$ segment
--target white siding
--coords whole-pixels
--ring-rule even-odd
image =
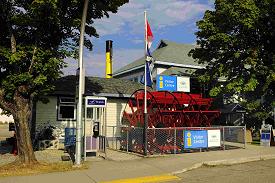
[[[43,125],[48,122],[55,124],[57,119],[57,113],[56,109],[57,105],[57,98],[55,97],[48,97],[49,101],[49,102],[45,104],[39,101],[36,105],[36,127],[39,128],[39,126]]]
[[[36,129],[38,129],[45,125],[48,121],[51,125],[61,128],[65,129],[65,127],[76,127],[76,122],[74,121],[58,121],[57,118],[57,97],[48,97],[49,101],[47,104],[43,104],[42,102],[38,102],[36,108]],[[113,132],[113,128],[107,126],[120,126],[121,120],[122,115],[125,108],[125,106],[129,99],[125,99],[109,98],[107,100],[106,116],[107,132],[107,136],[112,136]],[[117,134],[119,133],[119,129],[115,128],[114,129],[114,133]],[[85,124],[87,128],[92,129],[89,125]],[[103,125],[103,123],[100,124]]]
[[[54,126],[60,128],[62,131],[62,135],[60,138],[62,139],[64,136],[64,131],[65,127],[76,127],[76,122],[74,121],[58,121],[57,118],[57,101],[58,97],[50,97],[52,96],[48,97],[49,101],[49,102],[45,104],[41,102],[37,102],[36,107],[36,130],[38,130],[40,129],[48,123],[49,123]]]
[[[121,120],[122,115],[125,108],[125,106],[128,101],[128,99],[107,99],[107,110],[106,108],[107,115],[106,119],[107,123],[107,137],[110,136],[112,136],[113,132],[113,128],[109,126],[120,126]],[[118,133],[117,130],[117,128],[114,128],[114,133]]]
[[[157,69],[156,74],[158,75],[165,71],[166,70],[168,69],[165,68],[157,68],[156,71]]]

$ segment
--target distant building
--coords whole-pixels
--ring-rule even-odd
[[[195,77],[191,76],[196,70],[205,68],[205,65],[199,64],[193,58],[188,55],[190,51],[195,48],[195,45],[187,44],[181,44],[166,40],[161,40],[157,48],[151,53],[155,61],[152,75],[154,82],[154,89],[157,89],[156,84],[156,80],[159,78],[158,75],[172,76],[176,76],[180,77],[182,76],[190,78],[190,93],[201,93],[205,97],[209,97],[208,93],[208,85],[200,85]],[[220,123],[227,124],[234,124],[238,125],[244,123],[244,113],[237,112],[233,110],[228,110],[232,108],[236,109],[237,101],[235,100],[237,96],[231,97],[227,97],[225,93],[223,98],[216,99],[217,105],[222,110],[222,115]],[[143,77],[145,61],[145,56],[119,69],[113,73],[113,78],[118,78],[130,80],[140,82]],[[225,78],[220,78],[220,82],[225,81]]]
[[[204,65],[198,64],[193,58],[188,56],[189,51],[195,47],[194,45],[186,44],[181,44],[170,41],[165,40],[161,40],[156,50],[152,51],[152,55],[155,61],[154,63],[154,67],[152,75],[155,83],[156,83],[156,75],[166,75],[185,76],[190,77],[192,73],[198,69],[204,68]],[[125,79],[140,82],[143,76],[144,72],[144,66],[145,58],[143,57],[119,69],[113,73],[113,77],[116,78]],[[191,92],[197,92],[200,88],[194,78],[191,78]]]

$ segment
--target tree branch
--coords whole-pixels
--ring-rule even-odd
[[[4,98],[4,90],[2,89],[0,89],[0,108],[2,108],[2,109],[11,113],[14,114],[16,113],[15,106],[14,104],[10,102],[6,102]]]
[[[16,51],[16,41],[15,37],[13,33],[11,33],[11,47],[12,53],[15,53]]]
[[[31,63],[29,67],[29,71],[27,72],[31,73],[32,71],[33,66],[35,61],[35,56],[37,52],[37,47],[35,46],[33,51],[33,55],[31,61]]]

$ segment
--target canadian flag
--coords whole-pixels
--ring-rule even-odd
[[[146,39],[147,43],[147,47],[149,50],[152,44],[153,38],[153,33],[152,32],[149,24],[147,20],[146,22],[146,26],[147,34],[145,35],[147,35]]]

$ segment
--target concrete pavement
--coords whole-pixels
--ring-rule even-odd
[[[168,183],[225,183],[274,183],[275,161],[273,158],[273,160],[259,161],[249,162],[247,163],[237,164],[230,166],[225,166],[207,167],[203,167],[177,175],[181,180],[175,180],[167,182]]]
[[[240,149],[221,151],[215,151],[195,153],[191,153],[172,155],[166,155],[154,157],[148,157],[144,158],[131,154],[113,151],[108,151],[107,159],[103,160],[99,160],[96,158],[89,159],[90,168],[86,170],[67,172],[44,174],[32,176],[10,177],[4,178],[0,178],[0,183],[10,183],[14,182],[27,183],[61,182],[68,183],[77,183],[75,182],[83,183],[104,182],[120,180],[116,182],[122,182],[122,179],[126,179],[133,180],[141,177],[154,176],[155,179],[150,182],[158,182],[162,181],[161,176],[166,175],[173,177],[180,173],[202,166],[204,164],[209,165],[232,164],[248,162],[266,159],[275,159],[275,147],[264,147],[252,145],[247,145],[245,149]],[[133,182],[132,180],[127,182]]]

